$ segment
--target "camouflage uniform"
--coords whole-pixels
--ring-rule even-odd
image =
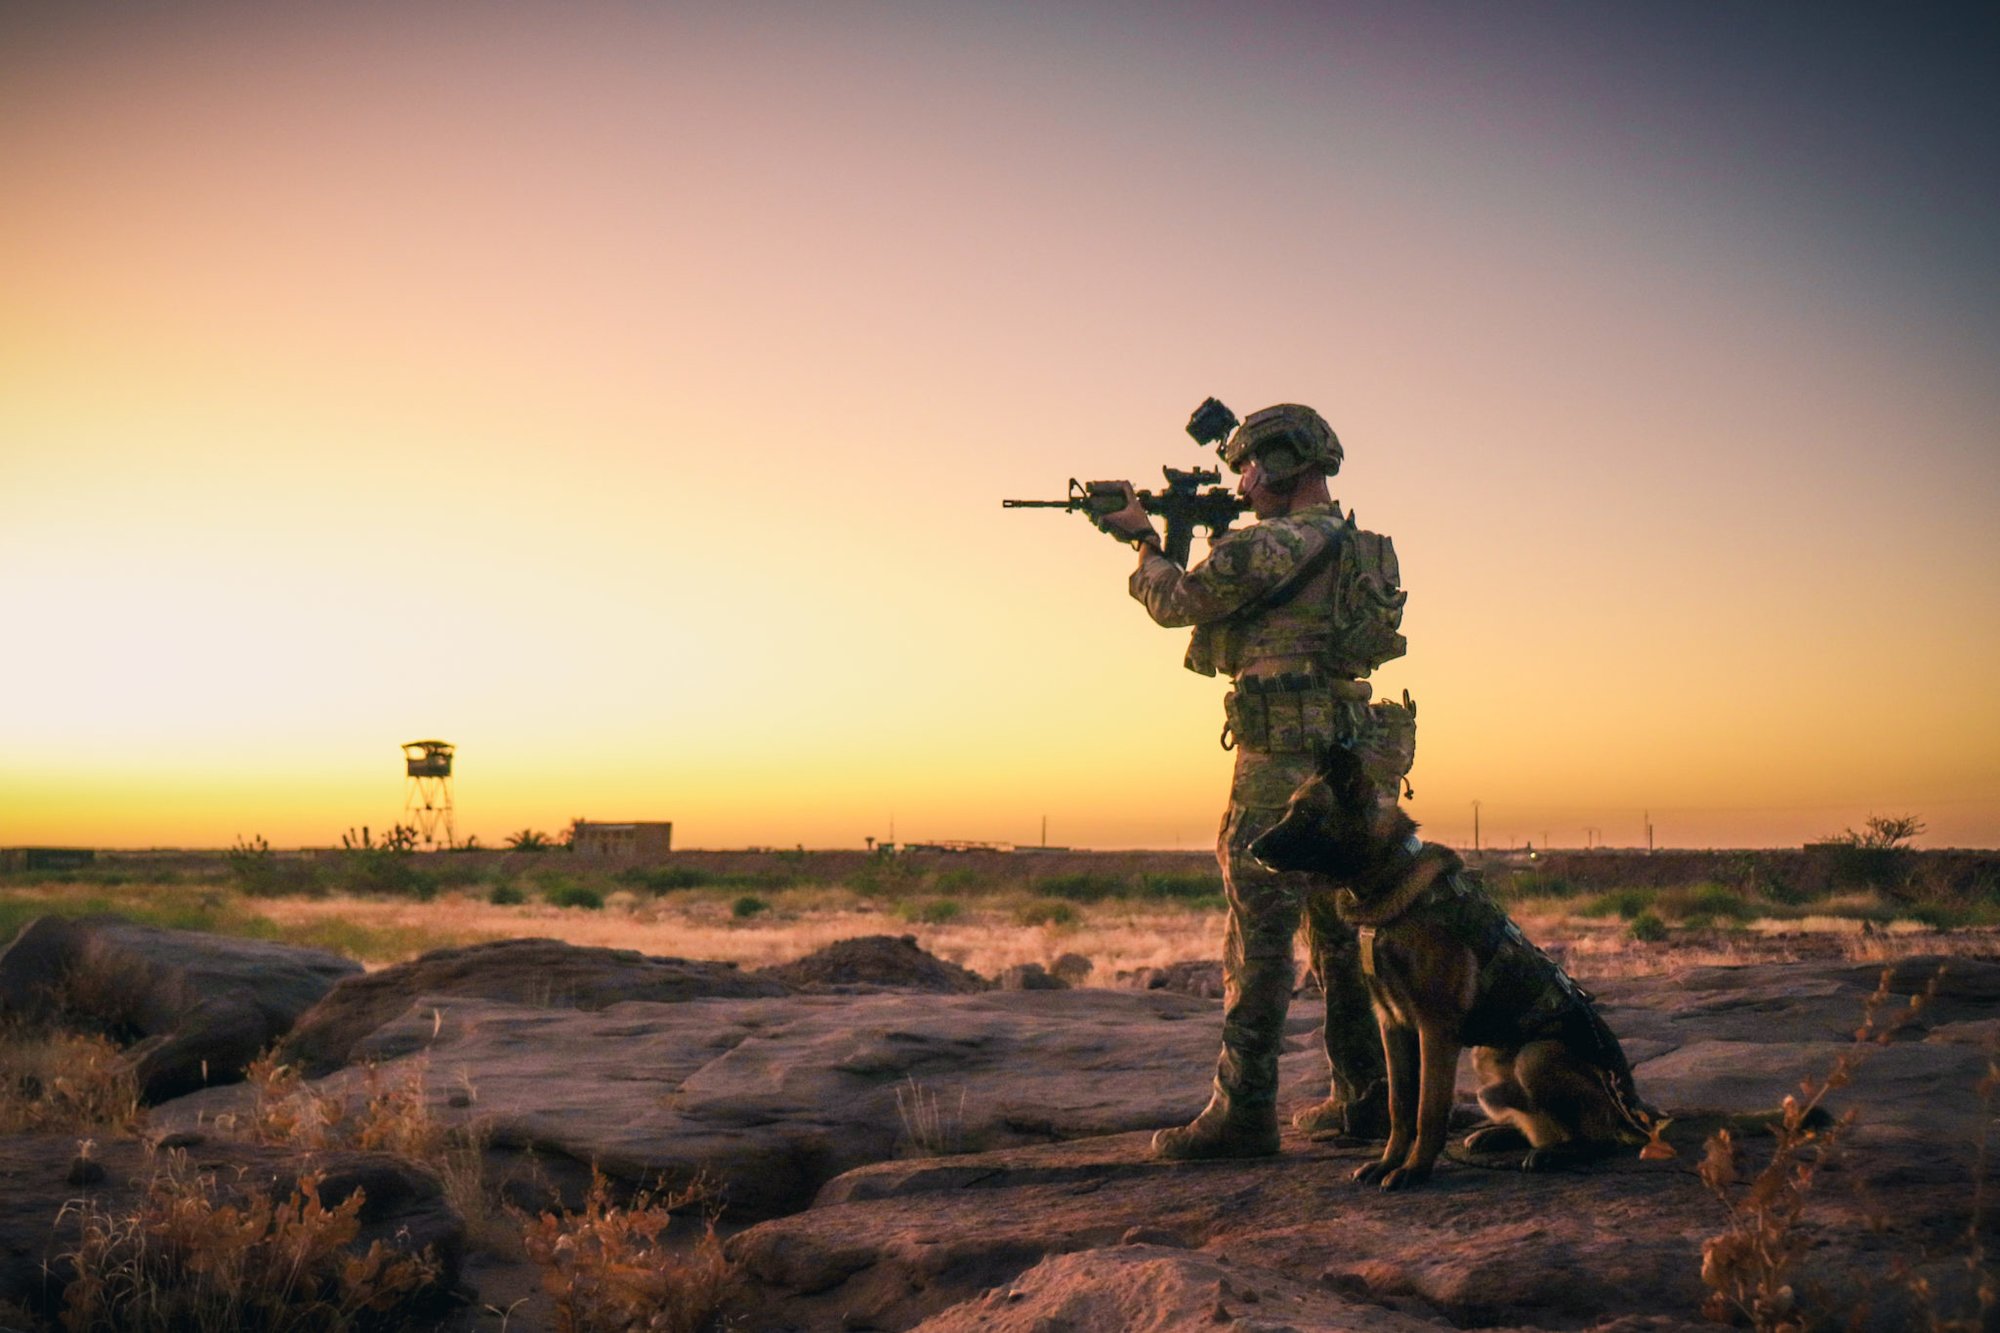
[[[1315,1126],[1370,1133],[1386,1122],[1386,1083],[1381,1043],[1361,979],[1356,931],[1338,918],[1328,886],[1305,875],[1272,873],[1248,855],[1248,845],[1280,820],[1292,791],[1315,771],[1325,746],[1343,744],[1360,751],[1386,802],[1393,802],[1414,755],[1414,717],[1399,704],[1367,702],[1371,689],[1359,678],[1402,649],[1399,633],[1391,646],[1343,632],[1366,617],[1353,580],[1344,578],[1342,543],[1387,542],[1358,531],[1331,502],[1261,521],[1216,540],[1207,559],[1187,571],[1159,554],[1148,554],[1129,581],[1132,594],[1162,627],[1195,627],[1185,665],[1201,674],[1229,674],[1237,685],[1225,701],[1236,757],[1229,804],[1216,849],[1227,892],[1224,1034],[1210,1114],[1271,1125],[1268,1143],[1274,1147],[1278,1059],[1294,981],[1293,938],[1303,919],[1311,962],[1325,995],[1325,1044],[1332,1071],[1332,1096]],[[1309,660],[1313,671],[1270,679],[1249,669],[1281,657],[1291,666]],[[1399,621],[1402,595],[1391,586],[1385,591]]]

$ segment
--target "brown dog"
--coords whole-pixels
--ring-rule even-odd
[[[1351,751],[1336,747],[1316,775],[1294,792],[1284,819],[1250,846],[1251,853],[1274,870],[1311,872],[1342,884],[1336,899],[1341,918],[1358,929],[1366,985],[1381,1029],[1388,1069],[1391,1134],[1381,1158],[1355,1172],[1355,1179],[1393,1190],[1427,1179],[1444,1144],[1460,1050],[1473,1046],[1481,1106],[1496,1123],[1469,1136],[1466,1147],[1499,1147],[1517,1134],[1530,1145],[1522,1169],[1536,1170],[1646,1142],[1660,1114],[1639,1099],[1626,1056],[1585,992],[1524,936],[1449,848],[1417,840],[1415,822],[1395,806],[1378,803],[1375,786]]]

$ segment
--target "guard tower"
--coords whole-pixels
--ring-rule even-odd
[[[455,846],[451,776],[454,745],[438,740],[420,740],[402,744],[406,760],[406,777],[404,821],[416,828],[421,842],[427,847],[437,847],[442,829],[442,845],[448,848]]]

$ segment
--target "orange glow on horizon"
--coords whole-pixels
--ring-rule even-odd
[[[1187,77],[1213,33],[1113,38],[1082,17],[865,13],[855,24],[525,5],[482,23],[388,11],[161,15],[95,25],[51,12],[0,44],[0,177],[19,183],[0,222],[0,663],[0,845],[323,845],[401,812],[400,740],[436,734],[459,745],[458,827],[486,843],[576,817],[673,820],[681,846],[859,846],[868,835],[1006,840],[1105,846],[1210,844],[1227,785],[1218,686],[1179,669],[1185,634],[1156,630],[1123,591],[1130,556],[1070,515],[1002,512],[1001,496],[1059,495],[1068,476],[1133,476],[1199,459],[1179,427],[1199,399],[1318,404],[1348,444],[1335,492],[1402,555],[1411,650],[1376,681],[1420,702],[1415,814],[1436,838],[1468,842],[1475,799],[1487,842],[1643,844],[1647,811],[1663,845],[1792,845],[1888,812],[1923,816],[1929,845],[2000,845],[2000,532],[1992,350],[1897,267],[1835,263],[1772,197],[1718,173],[1702,190],[1625,169],[1583,126],[1554,135],[1492,88],[1483,114],[1443,118],[1423,90],[1446,78],[1375,32],[1341,30],[1339,75]]]

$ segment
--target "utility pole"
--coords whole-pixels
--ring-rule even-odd
[[[1654,850],[1654,829],[1650,817],[1650,810],[1643,813],[1647,844],[1647,851],[1650,856]]]
[[[1474,850],[1476,855],[1480,850],[1480,800],[1474,799],[1472,803],[1474,822]]]

